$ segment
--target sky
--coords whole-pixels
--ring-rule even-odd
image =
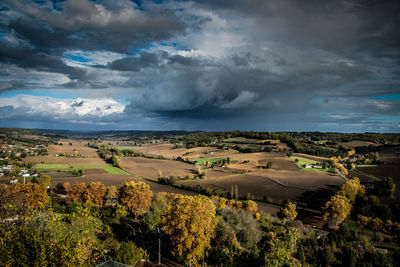
[[[223,131],[232,130],[277,131],[382,132],[400,132],[400,1],[370,0],[333,1],[315,0],[202,0],[195,1],[61,0],[0,0],[0,127],[82,130],[192,130]]]

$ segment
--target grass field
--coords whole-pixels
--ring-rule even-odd
[[[135,148],[137,148],[137,146],[118,146],[117,149],[122,150],[129,150]]]
[[[38,164],[34,166],[35,169],[41,171],[71,171],[75,169],[71,166],[67,164]]]
[[[202,164],[205,162],[209,161],[211,165],[212,164],[215,163],[219,160],[221,160],[224,158],[201,158],[199,159],[194,159],[193,161],[197,163]]]
[[[356,167],[376,167],[379,165],[375,164],[358,164],[360,165],[356,165]]]
[[[129,173],[121,169],[108,164],[109,165],[83,165],[71,166],[67,164],[38,164],[34,166],[34,168],[40,171],[72,171],[82,169],[102,169],[108,173],[114,175],[129,175]]]
[[[326,169],[310,168],[303,168],[302,165],[309,165],[318,163],[321,164],[319,161],[317,161],[305,158],[299,157],[295,157],[293,156],[289,158],[291,159],[291,160],[296,163],[296,164],[301,170],[308,171],[314,171],[327,172],[331,173],[330,169]],[[296,162],[296,159],[298,159],[298,162]]]

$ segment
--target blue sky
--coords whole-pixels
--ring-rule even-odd
[[[399,34],[398,1],[304,1],[286,0],[184,1],[76,0],[56,1],[0,0],[0,126],[64,129],[101,130],[107,129],[118,130],[136,129],[141,130],[220,130],[311,131],[359,132],[400,132]]]

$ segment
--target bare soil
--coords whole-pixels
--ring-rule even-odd
[[[60,143],[64,144],[62,146],[58,145],[49,145],[48,150],[48,154],[51,155],[57,155],[61,153],[64,154],[73,155],[73,151],[74,149],[78,151],[79,155],[83,156],[84,157],[99,157],[99,156],[96,149],[85,146],[87,143],[87,141],[73,140],[62,140]],[[68,144],[71,142],[72,146]]]
[[[376,144],[372,142],[365,141],[361,141],[356,140],[349,142],[340,142],[336,145],[346,147],[352,147],[367,146],[371,145],[375,146]]]
[[[171,176],[169,175],[185,177],[187,175],[193,176],[193,171],[194,165],[177,161],[171,160],[150,159],[148,158],[135,157],[133,158],[121,158],[121,166],[127,171],[147,178],[156,180],[158,177],[159,170],[163,176]]]

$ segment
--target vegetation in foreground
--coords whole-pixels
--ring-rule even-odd
[[[250,200],[242,201],[215,196],[208,197],[203,195],[189,196],[167,193],[154,194],[146,183],[127,182],[118,187],[105,185],[99,182],[73,184],[65,183],[55,191],[46,189],[51,179],[43,176],[38,183],[0,185],[0,261],[7,266],[35,265],[40,266],[89,266],[111,259],[127,264],[146,265],[149,261],[158,262],[158,242],[160,242],[163,261],[168,259],[186,265],[201,265],[203,261],[209,266],[393,266],[399,265],[398,245],[400,240],[400,223],[395,222],[397,206],[385,211],[379,200],[361,185],[358,179],[350,179],[341,188],[321,209],[327,226],[324,230],[317,230],[296,220],[298,214],[296,204],[287,200],[277,217],[258,212],[257,203]],[[391,194],[395,187],[390,181],[376,186],[379,192],[386,195]],[[368,216],[380,214],[381,218]],[[377,208],[382,213],[373,213]]]
[[[282,204],[278,217],[259,212],[256,203],[250,200],[238,201],[237,186],[223,197],[214,195],[187,196],[176,194],[162,193],[154,194],[145,183],[126,182],[120,186],[106,186],[100,182],[59,185],[56,189],[47,190],[51,178],[45,175],[32,179],[33,183],[0,184],[0,263],[7,266],[82,266],[95,265],[111,258],[122,263],[140,266],[158,262],[158,245],[160,241],[162,262],[171,261],[185,265],[232,266],[399,266],[400,222],[400,206],[397,200],[396,179],[383,176],[376,177],[365,172],[365,177],[375,177],[362,184],[359,179],[349,179],[321,208],[321,219],[325,224],[324,228],[318,229],[300,223],[305,211],[301,204],[287,200]],[[229,132],[225,133],[182,133],[165,137],[164,141],[183,146],[214,146],[223,148],[230,145],[237,146],[243,153],[273,149],[290,155],[292,151],[330,157],[326,162],[345,177],[351,172],[364,174],[356,168],[375,169],[393,164],[379,158],[378,151],[399,142],[398,135],[359,134],[285,133]],[[31,164],[21,162],[25,150],[30,155],[46,155],[46,145],[59,142],[57,135],[11,129],[3,131],[0,141],[8,150],[2,154],[2,165],[11,164],[15,168],[5,175],[12,178],[19,175],[21,167],[36,172]],[[111,146],[98,146],[99,151],[111,167],[120,170],[120,157],[128,155],[137,156],[131,149],[122,156]],[[354,139],[372,142],[377,146],[345,147],[341,144]],[[282,141],[289,145],[291,152],[276,147],[272,139]],[[224,161],[211,163],[208,159],[201,164],[210,169],[213,164],[224,165]],[[141,138],[135,145],[147,141]],[[76,152],[71,157],[80,157]]]

